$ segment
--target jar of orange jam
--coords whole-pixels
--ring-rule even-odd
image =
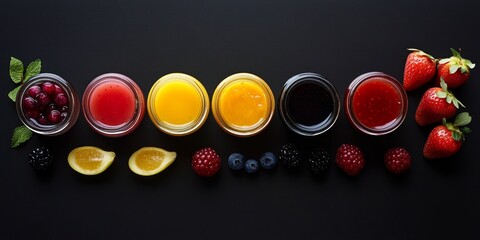
[[[272,118],[275,107],[275,102],[273,94],[267,83],[259,77],[255,75],[247,73],[238,73],[225,78],[217,87],[212,98],[212,109],[213,115],[216,121],[221,128],[228,133],[237,136],[245,137],[254,135],[262,131],[268,125]]]
[[[150,90],[147,101],[147,109],[151,120],[158,129],[167,134],[174,136],[182,136],[190,134],[198,130],[204,123],[208,116],[210,103],[208,94],[201,82],[189,75],[181,73],[172,73],[162,77],[156,81]]]

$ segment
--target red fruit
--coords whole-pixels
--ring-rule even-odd
[[[430,55],[420,50],[416,49],[407,49],[413,52],[408,55],[405,65],[404,72],[403,86],[406,91],[411,91],[416,89],[433,79],[435,75],[436,69],[436,59]]]
[[[38,94],[42,91],[40,87],[40,86],[35,85],[31,87],[28,90],[28,95],[31,97],[36,98]]]
[[[47,118],[51,123],[55,124],[59,123],[62,119],[61,114],[61,112],[57,110],[52,110],[48,113]]]
[[[417,108],[415,115],[415,119],[418,125],[425,126],[436,122],[440,122],[444,118],[449,118],[454,116],[459,106],[465,107],[459,100],[455,98],[453,94],[447,89],[447,84],[442,80],[441,84],[441,88],[437,87],[429,88],[424,94]]]
[[[53,83],[49,82],[44,82],[41,87],[43,91],[44,92],[49,95],[51,95],[55,94],[55,87]]]
[[[469,60],[461,57],[460,53],[453,49],[451,51],[453,56],[445,59],[441,59],[437,67],[437,74],[435,80],[435,84],[439,87],[441,78],[446,82],[450,89],[456,88],[462,85],[466,82],[470,75],[470,70],[474,68],[476,65]]]
[[[209,177],[213,176],[220,170],[221,166],[221,160],[220,156],[211,148],[210,147],[202,149],[199,150],[193,155],[192,160],[192,167],[195,173],[200,176],[205,177]]]
[[[459,151],[465,138],[463,135],[472,131],[469,128],[465,126],[471,122],[471,116],[467,112],[463,112],[458,114],[453,124],[451,123],[447,123],[445,119],[443,121],[444,125],[437,126],[431,131],[424,146],[423,152],[423,156],[428,159],[432,159],[449,157],[453,155]]]
[[[336,153],[336,163],[343,171],[349,175],[354,176],[358,175],[364,167],[365,165],[364,155],[360,148],[354,145],[346,144],[342,144],[339,148]]]
[[[409,153],[406,149],[398,147],[388,149],[384,156],[384,162],[387,169],[391,172],[397,174],[404,172],[410,168],[411,164],[411,157]]]

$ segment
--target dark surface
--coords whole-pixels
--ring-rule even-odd
[[[401,239],[477,239],[480,208],[480,163],[476,154],[480,136],[478,95],[480,70],[475,68],[468,84],[454,92],[473,116],[472,131],[460,153],[448,160],[427,161],[420,155],[430,127],[420,128],[414,123],[414,111],[425,88],[409,94],[409,112],[405,122],[395,133],[382,137],[371,137],[355,132],[348,123],[342,110],[338,122],[327,134],[312,139],[290,135],[276,114],[268,128],[258,136],[242,139],[227,135],[216,124],[211,114],[202,129],[189,137],[170,137],[158,131],[147,116],[133,134],[117,139],[103,137],[90,130],[82,115],[72,131],[58,137],[35,136],[25,145],[13,150],[9,147],[12,130],[21,123],[7,94],[15,85],[9,80],[8,65],[11,55],[26,63],[41,57],[44,72],[56,73],[71,82],[81,95],[90,80],[106,72],[122,73],[136,80],[146,95],[150,87],[159,77],[172,72],[183,72],[193,75],[203,83],[211,97],[217,84],[232,73],[251,72],[266,80],[277,97],[284,82],[293,75],[308,71],[319,73],[330,79],[342,95],[349,82],[362,73],[380,70],[401,80],[408,47],[423,49],[437,57],[450,57],[449,47],[462,48],[465,57],[476,63],[480,63],[478,1],[318,1],[151,1],[0,1],[0,67],[2,110],[0,184],[0,239],[108,239],[116,237],[121,239],[230,238]],[[247,158],[258,158],[267,150],[278,152],[282,144],[293,140],[303,146],[324,145],[333,153],[341,143],[358,144],[367,156],[366,168],[357,178],[348,177],[333,164],[326,176],[314,177],[306,168],[291,174],[281,166],[272,171],[263,170],[254,175],[229,171],[226,162],[228,154],[235,151],[244,153]],[[117,152],[115,163],[99,176],[82,176],[69,167],[66,158],[70,150],[81,145],[92,145]],[[178,152],[177,160],[161,174],[148,178],[136,176],[128,168],[127,161],[131,153],[143,146],[155,146]],[[214,179],[200,179],[190,168],[190,158],[194,151],[205,146],[213,146],[225,160],[221,171]],[[404,146],[413,154],[413,166],[404,176],[393,176],[384,169],[381,155],[391,146]],[[55,154],[55,164],[49,174],[36,174],[26,162],[28,152],[40,145],[50,146]]]

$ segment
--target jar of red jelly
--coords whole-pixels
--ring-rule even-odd
[[[127,135],[136,129],[140,124],[143,119],[145,110],[145,102],[143,93],[139,86],[131,79],[124,75],[116,73],[106,73],[97,77],[89,83],[85,90],[82,101],[83,111],[86,120],[88,124],[93,130],[102,135],[109,137],[119,137]]]
[[[20,119],[25,126],[34,132],[42,135],[53,136],[59,135],[68,131],[76,122],[78,118],[80,110],[80,103],[77,95],[73,87],[64,79],[57,75],[49,73],[41,73],[27,80],[20,88],[17,94],[16,101],[16,107],[17,113]]]
[[[345,93],[344,106],[345,112],[348,119],[355,128],[364,133],[371,135],[384,135],[392,132],[398,128],[403,122],[407,114],[408,100],[406,93],[402,85],[394,78],[382,72],[370,72],[361,75],[352,81]]]

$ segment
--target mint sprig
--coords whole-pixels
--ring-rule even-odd
[[[12,148],[18,147],[21,144],[27,141],[31,138],[33,132],[25,126],[23,125],[22,125],[15,128],[13,133],[11,145]]]
[[[34,76],[40,73],[41,69],[41,60],[37,59],[33,61],[28,65],[24,75],[24,66],[22,62],[18,59],[13,57],[11,57],[10,64],[10,76],[13,82],[17,84],[20,84],[20,86],[15,87],[13,90],[8,93],[9,98],[14,102],[16,101],[16,97],[19,89],[22,84],[29,79]]]
[[[21,85],[34,76],[41,72],[41,60],[37,59],[31,62],[24,72],[24,66],[22,62],[17,58],[11,57],[10,61],[10,65],[9,72],[11,80],[15,83],[20,84],[8,93],[8,97],[14,102],[16,101],[16,98]],[[33,133],[30,129],[23,125],[15,128],[13,132],[11,147],[14,148],[19,146],[30,139]]]

